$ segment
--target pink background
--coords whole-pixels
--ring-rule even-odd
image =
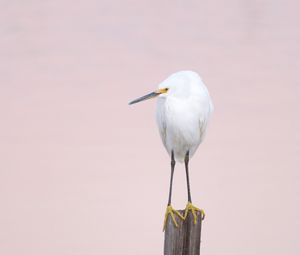
[[[202,255],[226,254],[235,255],[247,254],[300,255],[300,208],[299,204],[300,190],[299,157],[300,145],[300,32],[299,25],[300,21],[298,1],[271,0],[187,1],[115,1],[101,0],[75,1],[68,0],[20,1],[13,0],[0,2],[0,255],[31,255],[162,254],[163,246],[162,223],[167,200],[170,170],[168,156],[161,143],[154,118],[155,100],[129,107],[128,101],[156,89],[157,84],[173,72],[185,69],[196,70],[201,74],[211,93],[215,106],[215,112],[205,141],[191,161],[191,187],[195,205],[205,209],[207,216],[203,226],[202,241]],[[186,201],[186,185],[183,165],[178,165],[175,173],[173,202],[176,208],[184,208]]]

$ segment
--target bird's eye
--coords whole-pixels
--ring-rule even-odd
[[[159,94],[163,94],[167,92],[169,89],[167,88],[161,88],[163,89],[159,89],[158,92]]]

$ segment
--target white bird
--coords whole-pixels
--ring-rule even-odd
[[[175,225],[178,226],[174,216],[175,212],[183,221],[187,217],[188,211],[192,212],[194,219],[194,223],[196,223],[196,211],[201,211],[203,218],[205,212],[192,205],[190,188],[188,167],[189,159],[193,156],[201,142],[203,141],[205,135],[208,122],[213,111],[213,105],[208,91],[200,76],[196,73],[192,71],[180,71],[171,75],[158,86],[158,90],[132,101],[128,104],[134,104],[147,99],[158,97],[156,113],[156,118],[160,135],[164,145],[171,158],[171,173],[169,193],[169,198],[165,217],[164,228],[169,214],[170,214]],[[171,207],[171,201],[173,176],[176,161],[185,163],[186,174],[188,195],[188,202],[183,216]]]

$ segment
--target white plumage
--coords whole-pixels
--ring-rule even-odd
[[[165,216],[164,225],[164,229],[168,218],[171,214],[173,222],[177,227],[178,225],[175,219],[175,214],[182,220],[186,219],[189,211],[191,211],[194,218],[194,225],[197,221],[196,211],[200,211],[202,221],[204,218],[204,211],[194,206],[192,202],[189,179],[189,173],[188,166],[189,160],[194,154],[200,144],[203,140],[205,135],[208,122],[213,110],[213,105],[210,96],[206,87],[198,74],[192,71],[182,71],[173,74],[160,84],[157,90],[130,102],[129,104],[134,104],[151,98],[158,97],[157,104],[156,117],[159,130],[162,141],[171,158],[171,174],[170,183],[168,204]],[[173,175],[176,161],[181,162],[185,162],[186,177],[187,181],[188,202],[183,216],[177,211],[172,208],[171,203]]]
[[[213,105],[208,91],[202,80],[198,74],[192,71],[182,71],[173,74],[159,85],[159,90],[167,88],[167,92],[159,95],[157,102],[156,118],[161,138],[164,145],[170,156],[173,149],[176,161],[183,162],[188,150],[191,158],[201,142],[202,142],[206,132],[206,128],[210,117],[213,111]]]
[[[210,117],[213,111],[213,105],[209,93],[200,76],[196,73],[192,71],[181,71],[171,75],[167,79],[160,83],[157,91],[148,94],[132,101],[128,104],[134,104],[151,98],[158,97],[157,104],[156,117],[159,130],[162,141],[170,156],[174,153],[174,157],[176,161],[183,162],[188,152],[190,158],[191,158],[204,138],[206,132],[206,128]]]

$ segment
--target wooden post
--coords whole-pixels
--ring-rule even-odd
[[[185,221],[181,220],[176,214],[175,217],[178,224],[178,227],[175,226],[170,216],[169,216],[167,220],[165,232],[164,249],[164,255],[200,255],[200,246],[202,218],[200,211],[197,211],[197,222],[198,223],[194,224],[194,219],[192,213],[189,211],[188,215]],[[178,211],[183,215],[185,210]]]

